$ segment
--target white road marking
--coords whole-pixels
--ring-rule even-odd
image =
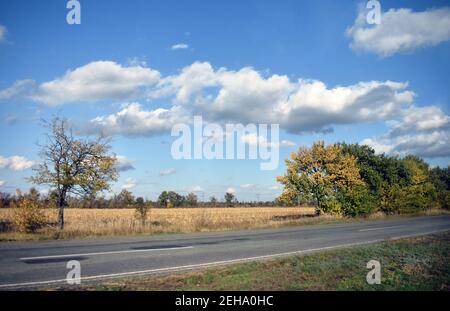
[[[63,258],[86,256],[104,255],[113,254],[133,253],[144,252],[161,251],[168,250],[172,250],[189,249],[194,247],[192,246],[187,246],[183,247],[178,247],[151,249],[134,250],[116,251],[103,252],[85,253],[75,254],[53,255],[48,256],[30,257],[25,257],[19,259],[22,261],[29,261],[42,259]]]
[[[384,241],[388,239],[377,239],[368,241],[344,244],[332,246],[303,250],[259,256],[235,259],[205,263],[180,266],[145,270],[120,273],[89,276],[80,278],[80,281],[85,281],[99,279],[104,279],[128,276],[151,274],[174,271],[187,270],[198,268],[216,266],[242,262],[280,257],[317,251],[348,247],[367,244],[371,244]],[[29,286],[45,285],[61,283],[65,283],[67,279],[59,279],[57,280],[41,281],[10,284],[1,284],[0,288],[9,288]],[[390,240],[396,240],[400,239],[432,234],[450,230],[448,229],[442,229],[427,232],[391,237],[387,238]]]
[[[362,229],[358,230],[359,232],[372,231],[377,230],[388,229],[402,227],[405,225],[395,225],[397,226],[381,227],[374,228]]]

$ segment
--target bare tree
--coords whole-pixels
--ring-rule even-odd
[[[85,139],[78,139],[74,137],[71,128],[69,127],[66,119],[61,119],[56,117],[50,122],[43,122],[50,132],[47,135],[47,143],[40,145],[42,161],[35,170],[35,176],[28,178],[32,183],[49,185],[57,192],[57,205],[59,209],[58,218],[59,227],[63,230],[64,224],[64,209],[67,205],[67,198],[68,194],[94,196],[98,192],[109,189],[109,182],[117,180],[118,174],[115,168],[116,159],[115,155],[109,155],[110,146],[109,142],[104,136],[100,136],[93,140]]]

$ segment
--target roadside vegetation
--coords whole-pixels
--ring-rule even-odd
[[[298,152],[293,152],[290,159],[286,161],[287,170],[285,175],[278,177],[278,181],[284,185],[284,190],[279,199],[280,204],[293,205],[300,201],[314,200],[317,215],[322,213],[354,217],[381,212],[385,214],[403,214],[414,213],[434,208],[450,209],[450,167],[430,169],[429,165],[422,159],[412,155],[408,155],[402,158],[376,154],[374,149],[364,145],[340,143],[326,146],[323,142],[317,142],[311,147],[301,147]]]
[[[332,290],[380,290],[385,291],[396,290],[433,290],[450,291],[450,232],[445,233],[360,246],[350,248],[325,251],[302,256],[298,256],[212,268],[200,271],[179,273],[169,276],[151,276],[109,280],[98,283],[87,283],[78,289],[85,290],[168,290],[184,291],[195,290]],[[369,285],[366,281],[366,276],[369,271],[366,267],[368,260],[378,260],[381,265],[381,284]],[[58,289],[67,289],[66,286]]]
[[[113,196],[109,191],[110,183],[118,179],[117,160],[104,136],[91,139],[75,137],[66,120],[56,118],[46,124],[48,131],[47,142],[41,145],[42,160],[28,180],[36,185],[47,185],[50,189],[44,196],[33,187],[27,193],[17,190],[15,194],[0,192],[0,240],[67,238],[108,235],[175,233],[262,228],[343,221],[401,215],[420,215],[446,213],[450,208],[450,168],[431,168],[423,159],[410,155],[401,158],[376,153],[372,148],[362,145],[341,143],[326,146],[323,142],[316,142],[310,147],[302,147],[286,161],[286,173],[276,179],[284,186],[282,194],[276,200],[263,202],[242,202],[232,193],[224,193],[223,198],[211,197],[200,202],[197,195],[193,192],[183,195],[173,191],[163,191],[155,201],[144,200],[125,189]]]

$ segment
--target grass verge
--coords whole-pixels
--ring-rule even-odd
[[[236,290],[391,290],[450,290],[450,231],[444,233],[379,243],[329,251],[325,251],[307,255],[240,264],[166,276],[151,276],[112,280],[96,283],[82,285],[80,290]],[[377,260],[381,263],[381,285],[369,285],[366,281],[366,276],[369,271],[366,267],[367,262],[372,259]],[[68,289],[63,287],[55,289]]]

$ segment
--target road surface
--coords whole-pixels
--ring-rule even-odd
[[[358,222],[273,229],[193,234],[87,240],[18,242],[0,242],[0,290],[26,288],[53,284],[64,284],[69,270],[66,265],[69,260],[80,261],[82,282],[119,277],[149,274],[158,274],[254,260],[260,260],[280,256],[286,256],[336,248],[427,234],[450,230],[450,216],[412,217],[378,221],[364,221]]]

